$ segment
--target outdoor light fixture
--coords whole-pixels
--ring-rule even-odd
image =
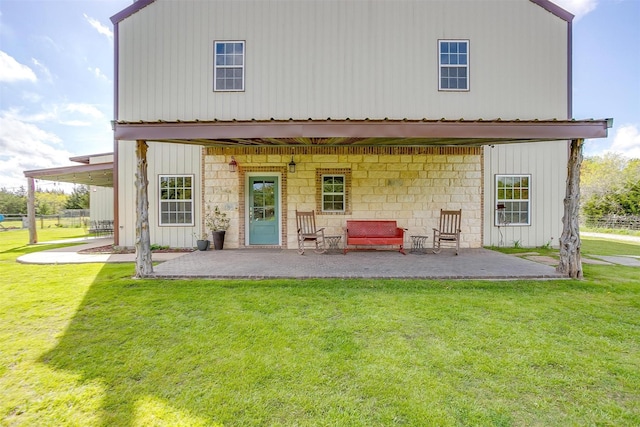
[[[295,173],[296,167],[296,163],[294,162],[293,155],[292,156],[291,161],[288,165],[290,174],[291,173]]]
[[[238,164],[235,159],[234,156],[231,156],[231,159],[229,163],[229,171],[232,172],[236,172],[237,170]]]

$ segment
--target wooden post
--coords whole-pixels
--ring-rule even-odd
[[[135,241],[136,259],[136,277],[140,278],[145,277],[153,273],[152,256],[150,245],[150,239],[148,203],[147,151],[148,146],[145,140],[138,140],[136,143],[136,157],[137,165],[135,186],[136,188],[136,237]]]
[[[582,154],[583,139],[575,139],[571,141],[566,189],[566,195],[564,201],[563,232],[560,238],[560,259],[557,271],[571,278],[583,278],[581,258],[581,244],[579,230],[579,226],[580,170],[583,157]]]
[[[35,213],[35,182],[34,178],[30,177],[28,178],[27,195],[27,216],[29,232],[29,244],[36,244],[38,240]]]

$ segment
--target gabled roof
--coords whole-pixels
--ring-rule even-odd
[[[548,0],[529,0],[532,2],[543,8],[549,12],[566,21],[567,22],[572,22],[574,15],[552,2]]]
[[[133,4],[111,17],[111,20],[114,25],[125,19],[150,4],[157,0],[136,0]],[[553,14],[570,23],[575,16],[549,0],[529,0]]]
[[[110,18],[113,24],[115,25],[152,3],[156,0],[136,0],[133,4],[114,15]]]

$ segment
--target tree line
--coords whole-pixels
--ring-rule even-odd
[[[601,156],[587,157],[583,160],[581,171],[581,204],[584,215],[593,218],[599,218],[611,215],[632,216],[640,216],[640,159],[628,159],[619,154],[609,153]]]
[[[70,194],[66,194],[63,190],[49,190],[43,191],[36,188],[35,197],[35,205],[36,215],[56,215],[67,209],[89,209],[89,187],[84,185],[76,185]],[[11,192],[5,188],[0,188],[0,214],[7,215],[27,215],[27,191],[23,186],[18,189]]]

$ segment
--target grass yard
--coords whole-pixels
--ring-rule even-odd
[[[134,264],[22,265],[15,262],[17,255],[44,248],[25,246],[27,231],[10,231],[0,234],[0,424],[16,426],[258,426],[466,426],[470,425],[495,426],[640,425],[640,269],[631,267],[584,265],[586,280],[526,281],[316,280],[215,281],[197,280],[172,281],[132,279]],[[38,230],[41,241],[79,232],[73,229]],[[611,249],[610,243],[585,241],[583,251]]]

